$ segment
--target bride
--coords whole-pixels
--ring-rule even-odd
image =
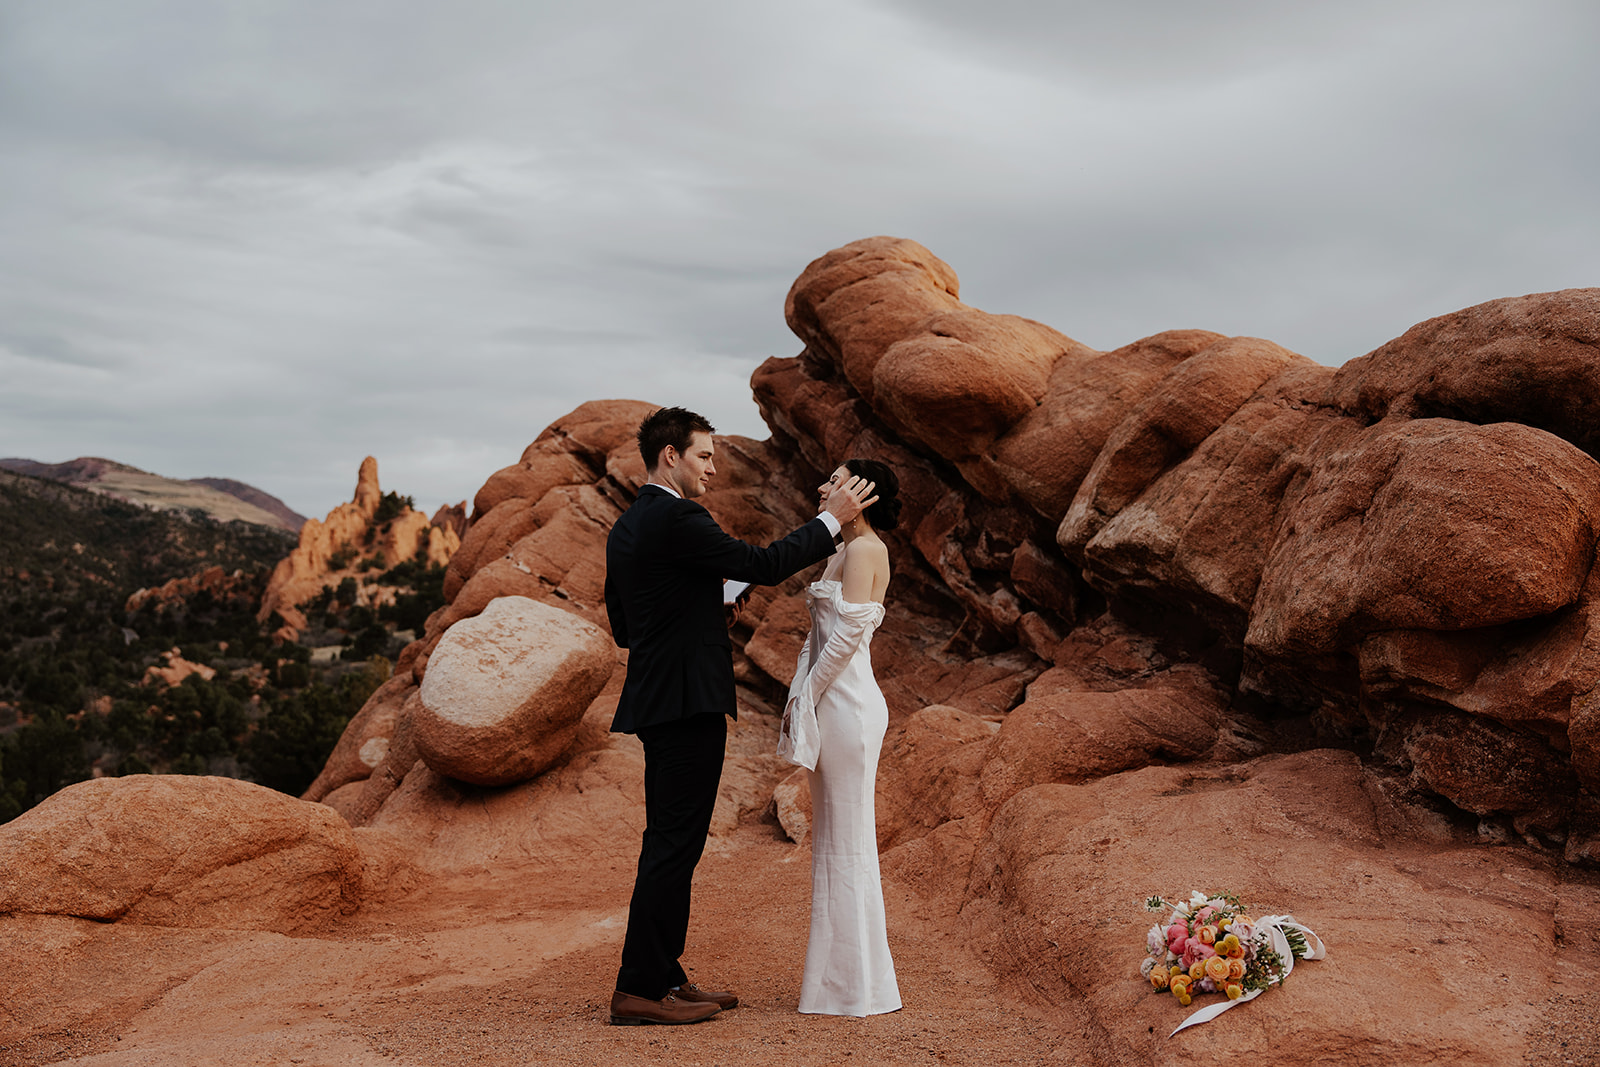
[[[849,459],[818,489],[820,507],[854,475],[875,481],[878,501],[842,529],[843,547],[806,591],[812,622],[786,706],[780,754],[811,769],[813,876],[810,934],[798,1011],[805,1013],[863,1016],[896,1011],[902,1007],[887,938],[876,838],[874,791],[877,763],[888,722],[887,706],[873,675],[869,651],[872,634],[884,619],[883,601],[890,575],[889,555],[877,530],[895,527],[901,506],[896,475],[885,465],[873,460]]]

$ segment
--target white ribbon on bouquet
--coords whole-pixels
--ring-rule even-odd
[[[1283,959],[1283,969],[1276,979],[1265,988],[1250,991],[1235,999],[1212,1004],[1197,1010],[1173,1031],[1169,1038],[1185,1028],[1205,1023],[1215,1018],[1232,1007],[1249,1002],[1272,986],[1281,983],[1293,969],[1296,958],[1292,950],[1286,931],[1295,930],[1304,937],[1308,950],[1303,959],[1318,960],[1326,957],[1326,948],[1314,932],[1294,919],[1292,915],[1272,915],[1256,920],[1254,925],[1257,935],[1265,934],[1270,948]]]

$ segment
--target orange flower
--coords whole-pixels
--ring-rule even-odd
[[[1230,961],[1223,957],[1213,956],[1206,960],[1204,966],[1206,976],[1217,982],[1224,981],[1230,974]]]
[[[1217,938],[1217,929],[1215,926],[1207,925],[1200,927],[1196,935],[1202,944],[1213,945]]]
[[[1180,975],[1172,977],[1169,987],[1174,995],[1181,999],[1187,995],[1192,982],[1188,975]]]
[[[1164,990],[1168,985],[1170,975],[1165,967],[1158,966],[1151,970],[1149,976],[1149,980],[1155,990]]]
[[[1244,977],[1247,968],[1245,962],[1242,958],[1230,958],[1228,961],[1228,979],[1235,982]]]
[[[1188,970],[1188,976],[1196,981],[1206,976],[1206,963],[1204,959],[1196,959],[1190,966]]]

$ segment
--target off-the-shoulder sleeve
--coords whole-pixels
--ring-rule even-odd
[[[813,706],[808,700],[802,709],[800,695],[807,687],[813,633],[809,630],[801,647],[786,702],[778,740],[777,753],[779,757],[792,764],[814,770],[820,750],[820,731]]]
[[[820,751],[820,729],[817,722],[816,703],[855,654],[882,617],[883,607],[873,602],[859,605],[836,598],[834,604],[838,612],[838,623],[812,663],[808,661],[812,641],[808,635],[786,704],[780,734],[778,754],[788,762],[814,770]]]

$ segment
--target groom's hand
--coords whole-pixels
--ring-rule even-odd
[[[849,523],[868,507],[877,501],[878,497],[872,493],[876,483],[857,476],[853,476],[830,495],[825,510],[831,513],[840,522],[841,526]]]

